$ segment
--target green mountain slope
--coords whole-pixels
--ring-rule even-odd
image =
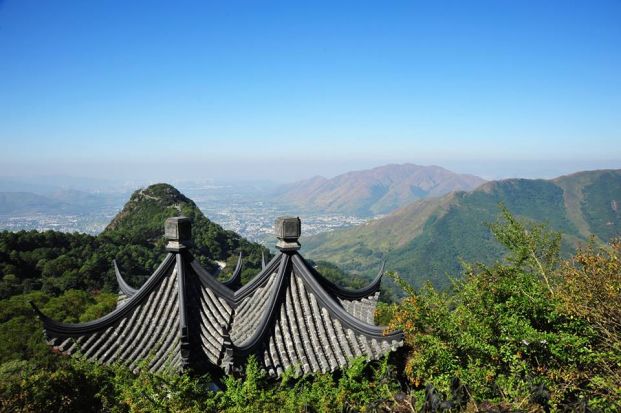
[[[219,225],[207,219],[194,202],[182,194],[171,185],[160,183],[135,191],[123,208],[104,230],[100,237],[113,240],[118,243],[153,243],[159,251],[164,249],[163,224],[166,218],[181,215],[188,217],[192,222],[192,237],[194,244],[194,252],[202,261],[215,272],[214,261],[226,262],[224,274],[229,273],[234,268],[239,252],[243,254],[247,275],[250,276],[251,270],[260,270],[261,252],[268,250],[257,244],[249,241],[232,231],[225,230]]]
[[[122,210],[99,236],[75,233],[71,234],[51,231],[40,232],[34,231],[0,232],[0,298],[38,289],[54,294],[73,288],[116,291],[117,287],[111,260],[116,259],[130,283],[138,287],[145,279],[144,275],[151,273],[164,257],[163,225],[167,217],[185,215],[191,219],[195,255],[208,270],[215,272],[219,268],[215,261],[224,261],[226,265],[221,275],[226,276],[234,267],[240,251],[244,257],[244,268],[241,279],[247,279],[258,272],[261,266],[261,252],[269,253],[264,247],[248,241],[234,232],[225,230],[205,217],[195,203],[168,184],[157,184],[135,192]]]
[[[515,216],[546,223],[554,230],[562,232],[564,249],[568,252],[579,243],[585,241],[592,235],[603,242],[621,234],[621,220],[619,208],[621,201],[621,170],[584,172],[551,180],[535,180],[517,179],[489,182],[471,192],[455,192],[439,198],[418,201],[385,217],[354,228],[321,234],[304,240],[303,247],[308,257],[333,262],[347,271],[370,276],[382,258],[387,259],[387,269],[396,271],[419,287],[427,279],[440,288],[449,285],[449,275],[457,276],[461,269],[460,260],[489,262],[503,254],[499,246],[492,238],[486,224],[495,221],[499,212],[498,205],[501,201]]]

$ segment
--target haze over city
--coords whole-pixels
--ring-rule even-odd
[[[621,131],[619,121],[621,102],[621,27],[619,23],[621,3],[615,1],[585,2],[392,2],[381,7],[375,2],[344,2],[276,4],[248,2],[36,2],[0,1],[0,176],[43,176],[56,175],[143,181],[221,179],[263,179],[283,182],[318,175],[326,176],[393,163],[433,164],[490,179],[519,176],[548,178],[585,169],[621,167]]]

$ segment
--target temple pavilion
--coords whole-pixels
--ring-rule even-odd
[[[275,226],[278,252],[247,285],[240,286],[241,258],[230,280],[221,282],[203,268],[191,253],[191,221],[183,216],[166,219],[165,225],[166,249],[168,253],[157,269],[139,289],[134,289],[124,281],[118,267],[114,264],[120,290],[117,308],[106,316],[86,323],[72,324],[57,322],[34,308],[43,323],[46,340],[55,351],[65,354],[79,354],[90,360],[107,364],[118,362],[134,370],[145,367],[154,372],[180,372],[188,369],[220,375],[240,370],[249,356],[253,355],[271,376],[281,376],[285,370],[291,369],[297,374],[334,371],[345,366],[353,358],[362,356],[372,361],[403,345],[403,335],[401,331],[388,332],[385,327],[376,326],[373,321],[383,269],[367,287],[355,290],[339,287],[319,274],[299,253],[300,219],[289,217],[277,218]]]

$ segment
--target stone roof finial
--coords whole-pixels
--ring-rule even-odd
[[[111,313],[87,323],[69,324],[50,319],[32,303],[33,308],[43,323],[45,339],[55,352],[69,355],[90,354],[89,359],[103,363],[118,363],[136,371],[144,368],[154,372],[182,372],[190,369],[198,373],[208,372],[218,375],[242,371],[245,359],[254,354],[262,370],[273,376],[281,377],[289,368],[297,376],[344,368],[354,356],[363,356],[368,360],[377,360],[404,344],[403,331],[387,332],[386,327],[374,325],[374,317],[383,269],[368,287],[354,290],[342,288],[325,278],[298,253],[301,222],[297,217],[281,217],[276,220],[275,228],[280,251],[251,281],[235,291],[203,269],[190,250],[191,224],[188,218],[176,217],[167,219],[165,226],[168,254],[140,289],[128,289],[117,270],[121,292],[128,293]]]
[[[298,250],[301,246],[298,240],[301,234],[301,221],[299,217],[278,217],[275,222],[275,234],[278,239],[276,246],[280,251],[293,251]]]
[[[177,252],[192,245],[191,234],[191,222],[189,218],[181,216],[182,217],[172,217],[165,220],[165,237],[168,242],[166,246],[166,250],[172,252]]]

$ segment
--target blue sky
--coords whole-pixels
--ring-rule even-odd
[[[566,172],[586,166],[621,167],[621,1],[597,1],[263,2],[52,1],[0,0],[0,175],[27,173],[100,176],[104,175],[185,178],[216,177],[231,167],[239,177],[298,177],[397,162],[445,165],[464,172],[481,173],[481,164],[493,169],[487,176],[520,174],[502,166],[522,164],[523,173],[542,165],[566,165],[555,172]]]

